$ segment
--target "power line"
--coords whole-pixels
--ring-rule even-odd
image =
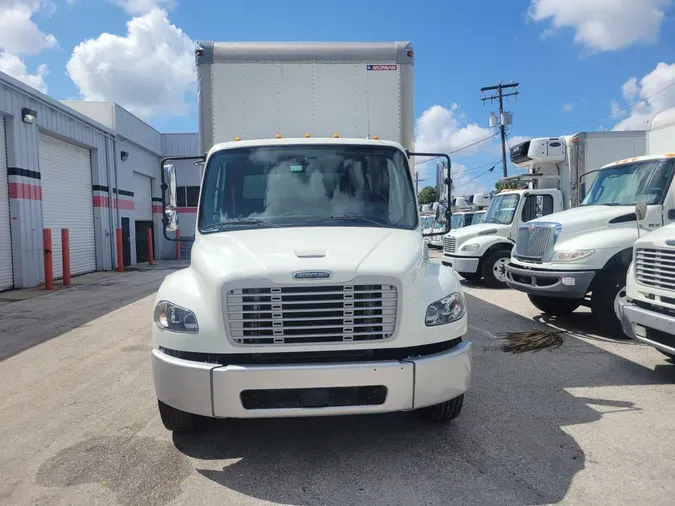
[[[637,105],[650,99],[656,95],[663,92],[672,87],[675,86],[675,81],[667,86],[650,95],[627,106],[602,117],[596,119],[573,125],[562,128],[554,129],[540,130],[539,132],[543,133],[547,132],[569,130],[577,127],[586,125],[609,118],[627,110]]]
[[[475,177],[467,181],[463,182],[459,185],[453,188],[456,190],[456,189],[466,185],[471,182],[494,170],[495,166],[493,165],[491,168]]]
[[[494,133],[489,136],[469,144],[448,152],[447,154],[450,155],[458,152],[481,143],[494,137],[499,133]],[[427,163],[442,156],[436,156],[420,162],[415,163],[415,167],[416,166]]]

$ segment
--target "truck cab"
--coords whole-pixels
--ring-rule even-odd
[[[442,264],[451,267],[467,280],[477,280],[483,278],[488,287],[501,288],[506,286],[505,266],[510,256],[520,226],[535,218],[547,215],[562,209],[562,195],[559,190],[551,189],[541,190],[503,190],[492,198],[482,223],[452,230],[444,236]]]
[[[546,314],[558,316],[570,313],[582,305],[590,307],[598,325],[613,335],[623,336],[620,307],[626,297],[626,280],[628,268],[633,256],[633,246],[638,236],[638,226],[634,209],[637,202],[642,200],[646,202],[645,216],[639,227],[646,230],[653,230],[675,220],[675,187],[673,183],[675,154],[633,157],[610,163],[597,170],[593,184],[579,207],[534,220],[519,227],[515,248],[507,268],[507,282],[509,286],[527,294],[532,304]]]
[[[622,326],[626,335],[658,350],[670,358],[675,360],[675,222],[658,230],[643,235],[634,244],[632,261],[628,270],[626,280],[626,298],[620,300],[619,311],[622,317]],[[640,218],[644,218],[639,208],[635,214]]]

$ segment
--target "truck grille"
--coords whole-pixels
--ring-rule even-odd
[[[371,285],[299,286],[286,287],[233,289],[227,292],[226,299],[227,320],[231,337],[236,343],[245,345],[329,343],[385,340],[393,335],[396,327],[397,289],[390,284]]]
[[[655,287],[670,290],[675,290],[675,250],[641,248],[636,250],[635,259],[635,274],[637,282],[643,285]]]
[[[456,245],[456,238],[454,237],[447,237],[447,236],[443,238],[443,247],[444,253],[455,253]]]
[[[541,261],[548,247],[553,234],[553,229],[548,226],[533,226],[525,224],[519,228],[515,248],[515,256],[521,258],[528,260]]]

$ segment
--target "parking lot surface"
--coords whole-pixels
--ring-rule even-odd
[[[567,321],[545,321],[520,293],[509,290],[490,290],[477,283],[466,286],[470,317],[468,339],[474,342],[473,382],[460,417],[447,425],[422,424],[413,413],[376,416],[213,422],[199,435],[173,435],[161,425],[154,395],[149,357],[153,294],[168,271],[156,269],[129,274],[0,307],[0,503],[5,504],[327,504],[672,504],[675,488],[675,366],[658,352],[634,342],[610,339],[589,330],[587,315],[582,312]],[[565,329],[562,347],[518,354],[501,351],[503,333],[552,328]]]

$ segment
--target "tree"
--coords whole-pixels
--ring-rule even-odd
[[[418,198],[420,204],[429,204],[435,202],[437,197],[437,191],[435,186],[427,186],[422,189],[419,193]]]

